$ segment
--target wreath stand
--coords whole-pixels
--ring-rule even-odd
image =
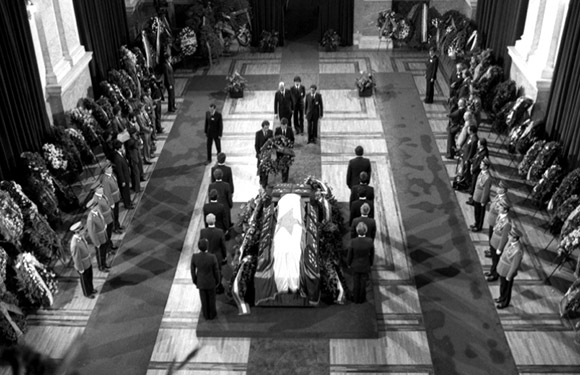
[[[546,283],[549,283],[549,281],[554,274],[566,264],[566,263],[571,264],[571,267],[574,268],[574,264],[573,260],[571,256],[573,252],[573,251],[569,253],[566,252],[561,255],[557,255],[552,262],[553,263],[557,258],[561,258],[560,259],[558,263],[554,268],[552,271],[545,280]],[[554,237],[546,247],[544,250],[546,250],[553,241],[556,238]]]

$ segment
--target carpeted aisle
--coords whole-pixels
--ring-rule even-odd
[[[376,98],[385,133],[407,240],[407,245],[412,264],[435,374],[517,374],[518,372],[485,280],[482,269],[473,245],[470,241],[462,214],[456,201],[421,102],[411,74],[377,74]]]
[[[203,129],[205,112],[210,102],[224,96],[215,92],[191,90],[196,86],[196,78],[192,78],[186,91],[184,101],[177,113],[177,118],[170,133],[124,241],[115,259],[111,273],[100,294],[99,299],[84,332],[83,339],[86,349],[82,350],[76,364],[82,374],[108,374],[141,375],[146,373],[174,276],[176,267],[199,190],[201,175],[205,170],[205,140]]]

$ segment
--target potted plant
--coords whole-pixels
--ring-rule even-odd
[[[359,77],[355,81],[356,86],[360,97],[368,97],[372,96],[373,89],[376,85],[373,77],[371,73],[365,71],[361,71]]]
[[[321,41],[321,44],[324,48],[326,52],[329,52],[336,51],[340,43],[340,37],[337,32],[332,29],[328,29],[324,34]]]
[[[263,52],[274,52],[276,47],[277,47],[279,40],[278,35],[279,35],[277,31],[268,31],[264,30],[263,32],[262,30],[261,38],[259,43],[260,51]]]
[[[238,73],[238,71],[234,71],[231,75],[226,76],[227,85],[225,89],[229,94],[231,98],[243,98],[243,92],[246,86],[247,82],[245,78]]]

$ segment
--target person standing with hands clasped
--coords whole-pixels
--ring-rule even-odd
[[[190,267],[191,271],[192,281],[198,288],[200,297],[202,314],[206,320],[212,320],[217,316],[216,301],[216,288],[220,282],[220,278],[218,261],[215,255],[208,252],[209,244],[207,239],[203,238],[198,241],[199,252],[192,255]]]
[[[96,291],[93,286],[93,272],[91,258],[91,252],[84,235],[85,234],[84,227],[81,221],[74,223],[70,228],[70,231],[75,232],[70,243],[70,249],[74,267],[78,274],[79,272],[81,285],[84,296],[92,299],[95,298]]]
[[[523,257],[523,250],[520,241],[521,233],[518,228],[514,226],[510,230],[508,238],[508,243],[500,258],[497,268],[497,272],[500,277],[500,297],[494,300],[497,302],[496,308],[501,309],[508,307],[511,299],[511,295],[514,279],[521,264]]]
[[[291,89],[291,94],[293,105],[293,118],[296,135],[303,134],[304,130],[304,101],[306,93],[305,88],[301,83],[301,79],[298,75],[294,79],[294,85]]]
[[[369,275],[374,259],[374,248],[373,239],[369,237],[366,237],[367,230],[367,226],[362,222],[358,224],[356,230],[358,235],[359,236],[351,240],[351,244],[348,250],[347,259],[347,265],[353,270],[353,297],[354,303],[359,304],[364,303],[366,299],[366,288]]]
[[[207,158],[206,165],[212,162],[212,144],[215,142],[216,149],[218,154],[221,153],[221,139],[223,132],[223,123],[222,116],[216,109],[216,105],[212,103],[209,107],[209,111],[206,112],[205,125],[205,129],[204,131],[207,138]]]
[[[274,109],[276,119],[280,119],[285,118],[287,119],[290,127],[291,127],[291,122],[293,111],[293,105],[292,96],[290,90],[286,90],[285,87],[284,82],[280,82],[278,91],[276,91],[274,104],[275,110]]]
[[[431,104],[433,103],[434,89],[434,85],[437,77],[437,73],[439,60],[436,54],[436,50],[433,46],[429,50],[429,59],[427,64],[426,77],[426,96],[423,103]]]
[[[310,87],[310,93],[307,94],[305,101],[305,110],[308,128],[308,143],[312,143],[316,144],[316,140],[318,137],[318,120],[323,117],[323,103],[322,98],[320,93],[317,93],[317,86],[313,84]]]
[[[492,180],[489,172],[490,164],[490,160],[486,157],[484,157],[480,164],[481,171],[477,178],[473,195],[474,217],[474,224],[470,228],[472,232],[477,232],[481,231],[483,225],[485,214],[485,208],[490,199],[491,184]]]

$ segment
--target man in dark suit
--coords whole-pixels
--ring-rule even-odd
[[[473,125],[469,125],[467,132],[468,132],[467,141],[463,145],[461,152],[462,173],[466,173],[470,176],[470,169],[471,165],[470,162],[476,153],[479,139],[477,133],[477,127]]]
[[[198,243],[199,252],[192,255],[190,267],[192,279],[193,283],[198,287],[200,297],[202,314],[206,320],[212,320],[217,316],[216,301],[216,287],[220,282],[220,278],[218,261],[215,255],[207,252],[209,245],[207,239],[200,239]]]
[[[209,192],[209,203],[204,204],[203,211],[204,218],[209,214],[214,214],[216,221],[215,226],[221,229],[225,232],[230,228],[230,224],[227,219],[225,207],[217,201],[218,197],[218,192],[214,189]],[[204,226],[208,227],[207,222]]]
[[[277,119],[286,118],[289,122],[290,127],[293,110],[293,106],[292,97],[290,91],[285,89],[284,82],[280,82],[278,91],[276,91],[274,105],[275,109],[274,111]]]
[[[434,86],[437,76],[438,65],[439,61],[434,47],[429,48],[429,59],[427,64],[426,77],[426,96],[424,102],[428,104],[432,104],[433,102],[434,90]]]
[[[367,229],[365,223],[359,223],[356,229],[358,236],[352,240],[347,254],[347,264],[353,272],[353,299],[354,303],[359,304],[364,303],[366,299],[366,288],[369,277],[369,274],[374,261],[374,254],[375,250],[373,241],[370,237],[366,237]]]
[[[128,162],[125,158],[124,153],[124,149],[122,144],[120,140],[116,140],[112,143],[115,150],[113,158],[114,171],[117,177],[117,181],[118,185],[124,205],[125,209],[133,209],[134,207],[131,201],[130,193],[131,173]]]
[[[226,158],[226,154],[222,152],[217,155],[217,164],[211,168],[211,182],[215,182],[216,180],[214,176],[214,171],[219,168],[222,172],[223,176],[222,180],[230,184],[231,191],[233,196],[234,191],[234,187],[233,176],[231,167],[225,165]]]
[[[365,203],[369,205],[370,209],[368,217],[374,218],[374,203],[366,198],[366,192],[363,190],[359,192],[359,198],[351,203],[350,208],[350,212],[349,225],[352,225],[353,221],[357,218],[361,216],[362,214],[361,208]]]
[[[175,95],[175,91],[174,84],[175,86],[174,71],[171,62],[171,58],[169,54],[165,54],[162,68],[163,68],[164,83],[168,93],[168,112],[176,112]]]
[[[217,202],[222,204],[225,209],[227,221],[231,224],[231,210],[233,206],[231,188],[228,183],[223,181],[223,172],[219,169],[214,170],[214,177],[216,181],[210,184],[208,188],[208,193],[213,190],[217,191],[218,195]]]
[[[227,260],[226,240],[225,239],[224,231],[219,228],[215,228],[216,217],[212,214],[208,214],[206,218],[207,228],[203,228],[200,233],[200,238],[204,238],[208,240],[209,248],[208,252],[216,256],[220,270],[222,266],[226,264]],[[220,283],[217,287],[217,293],[219,294],[223,293],[224,289],[220,279]]]
[[[303,133],[304,129],[304,101],[306,93],[305,92],[305,87],[301,83],[301,79],[298,75],[294,79],[294,85],[291,89],[291,94],[293,106],[294,125],[297,135]]]
[[[294,134],[292,128],[288,126],[288,122],[286,118],[282,118],[280,127],[276,128],[275,133],[275,137],[280,135],[285,137],[289,139],[293,144],[295,139]],[[282,176],[282,182],[284,183],[288,182],[289,168],[281,170]],[[283,158],[284,154],[277,152],[277,159]]]
[[[364,171],[359,174],[359,184],[352,187],[349,202],[349,204],[358,199],[360,191],[364,190],[366,194],[366,198],[371,201],[374,201],[374,188],[368,185],[369,176],[367,172]]]
[[[448,135],[447,140],[447,150],[446,159],[454,159],[456,150],[456,144],[455,139],[457,134],[461,131],[464,121],[463,117],[466,110],[466,102],[464,98],[460,98],[458,102],[458,108],[452,112],[448,115],[449,119],[447,130]]]
[[[268,180],[268,174],[261,171],[260,168],[260,151],[262,147],[267,141],[268,139],[273,138],[273,132],[269,128],[270,124],[266,119],[262,123],[262,130],[257,131],[255,137],[255,147],[257,162],[258,174],[260,178],[260,185],[264,188],[266,188]]]
[[[356,218],[352,221],[351,228],[351,238],[354,238],[358,236],[356,229],[359,223],[364,223],[367,228],[366,237],[370,237],[374,240],[376,233],[376,223],[374,219],[368,216],[371,209],[367,203],[363,203],[360,209],[362,215]]]
[[[370,183],[371,173],[371,164],[369,159],[363,157],[364,153],[363,147],[359,145],[355,149],[355,153],[356,157],[350,160],[348,165],[347,172],[346,183],[350,190],[352,187],[360,184],[360,173],[364,171],[369,175],[368,183]]]
[[[216,109],[216,105],[212,103],[209,108],[209,111],[206,112],[205,125],[204,131],[207,138],[206,145],[207,143],[207,159],[206,164],[211,163],[212,159],[212,144],[215,142],[217,153],[221,153],[221,139],[223,131],[223,124],[222,115]]]
[[[318,138],[318,120],[323,117],[323,103],[322,98],[320,93],[317,93],[317,86],[313,84],[310,87],[310,93],[306,94],[305,105],[305,110],[308,128],[308,143],[316,143],[316,139]]]
[[[451,75],[449,84],[450,94],[449,102],[454,104],[458,98],[457,96],[459,89],[463,82],[463,71],[466,67],[464,62],[458,62],[456,65],[456,70],[455,74]]]

